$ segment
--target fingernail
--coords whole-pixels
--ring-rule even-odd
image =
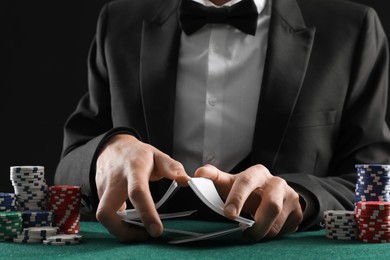
[[[234,204],[230,204],[225,207],[225,212],[229,214],[230,215],[235,216],[237,212],[237,209],[235,205]]]
[[[152,237],[157,237],[159,236],[158,227],[156,224],[151,224],[148,229],[149,233]]]

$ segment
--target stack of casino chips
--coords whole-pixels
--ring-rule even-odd
[[[74,234],[79,233],[80,221],[81,194],[80,186],[49,186],[49,209],[54,211],[55,217],[53,225],[59,227],[60,231],[66,234]]]
[[[22,224],[22,213],[17,211],[0,211],[0,240],[1,242],[11,240],[17,236],[22,230],[23,229]]]
[[[373,201],[367,202],[361,201],[356,204],[356,216],[359,226],[359,239],[365,242],[379,243],[383,243],[390,242],[390,202],[377,201]]]
[[[49,188],[46,183],[44,176],[44,166],[12,166],[10,169],[10,178],[14,187],[15,193],[0,193],[0,241],[7,241],[12,240],[16,243],[41,243],[49,245],[72,245],[80,243],[82,236],[74,233],[79,233],[80,218],[79,214],[81,199],[80,188],[73,186],[52,186],[51,210],[46,210],[48,206],[48,193]],[[57,223],[54,222],[56,212],[58,214]],[[52,227],[54,223],[57,227]]]
[[[342,240],[354,240],[358,238],[358,226],[357,222],[355,218],[355,211],[337,210],[325,210],[324,213],[324,217],[326,232],[326,237],[331,239]]]
[[[44,170],[44,166],[11,166],[10,169],[10,178],[12,182],[16,196],[18,204],[18,211],[33,210],[43,210],[47,208],[48,186],[46,183]]]
[[[359,201],[390,201],[390,165],[370,164],[356,164],[357,179],[355,193],[355,208]]]
[[[31,210],[27,211],[23,211],[22,214],[23,222],[23,226],[24,228],[33,227],[39,227],[52,226],[54,219],[54,212],[49,210]]]
[[[22,232],[16,237],[13,240],[13,242],[18,243],[41,243],[48,237],[58,234],[59,230],[59,228],[57,227],[53,227],[47,226],[45,227],[34,227],[24,228]]]
[[[18,243],[36,243],[50,245],[74,245],[82,243],[82,236],[78,234],[61,234],[59,227],[44,226],[42,227],[33,227],[25,228],[20,232],[13,238],[13,242]]]
[[[5,211],[7,212],[12,211],[17,211],[17,202],[15,194],[11,193],[0,193],[0,211]]]
[[[77,234],[57,234],[59,235],[48,236],[44,241],[43,239],[43,244],[50,245],[73,245],[80,244],[82,241],[82,236]]]

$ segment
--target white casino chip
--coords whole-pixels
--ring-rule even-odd
[[[82,239],[82,235],[76,234],[57,234],[59,235],[55,235],[46,237],[46,241],[57,242],[64,242],[71,241],[69,242],[76,241],[81,241]]]

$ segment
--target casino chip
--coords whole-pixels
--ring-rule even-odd
[[[31,210],[27,211],[23,211],[22,213],[23,223],[23,227],[36,227],[47,226],[51,226],[53,225],[54,217],[54,211],[50,210]]]
[[[22,213],[17,211],[5,212],[7,211],[1,211],[0,214],[0,241],[7,241],[11,240],[17,236],[22,230],[23,229],[22,224]]]
[[[16,243],[41,243],[49,245],[72,245],[81,243],[83,237],[79,234],[80,218],[81,196],[80,186],[54,186],[48,187],[45,180],[43,166],[10,166],[10,179],[14,188],[15,193],[0,193],[0,241],[12,241]]]
[[[4,211],[8,212],[13,211],[17,211],[17,206],[16,197],[14,193],[0,193],[0,211]]]
[[[390,201],[390,165],[370,164],[357,164],[355,166],[357,174],[357,179],[355,193],[355,206],[360,201]]]
[[[58,234],[59,230],[59,228],[57,227],[45,226],[41,227],[34,227],[24,228],[22,232],[15,238],[14,237],[13,242],[18,243],[42,243],[42,241],[46,239],[48,236],[52,236]]]
[[[35,210],[44,210],[47,208],[48,192],[48,186],[45,179],[44,166],[10,166],[10,179],[14,188],[15,193],[18,204],[18,211]]]
[[[16,243],[42,243],[42,239],[40,238],[36,238],[22,235],[18,235],[17,237],[13,239],[13,242]]]
[[[376,201],[367,201],[369,202],[359,201],[356,206],[356,216],[359,227],[359,239],[365,242],[377,243],[381,243],[390,242],[390,202]]]
[[[73,245],[80,244],[80,242],[78,241],[70,241],[60,242],[56,242],[44,240],[43,243],[44,244],[49,245],[53,245],[57,246],[62,245]]]
[[[44,240],[43,239],[43,244],[50,245],[73,245],[80,244],[82,241],[82,236],[78,234],[57,234],[59,235],[49,236]]]
[[[54,221],[54,225],[60,228],[60,231],[66,234],[74,234],[79,233],[80,221],[81,194],[80,186],[49,186],[49,209],[54,211],[55,217]]]
[[[324,213],[324,217],[326,232],[326,237],[331,239],[342,240],[353,240],[357,239],[358,235],[358,225],[356,220],[354,211],[340,210],[325,210]]]
[[[358,228],[359,232],[358,237],[361,241],[366,242],[380,243],[381,242],[390,242],[390,165],[372,164],[356,164],[357,178],[355,193],[355,213],[358,224]]]
[[[45,226],[47,227],[34,227],[24,228],[22,232],[13,240],[16,243],[42,243],[42,241],[46,239],[48,236],[52,236],[58,234],[59,228],[57,227]]]

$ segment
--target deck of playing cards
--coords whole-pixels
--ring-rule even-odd
[[[217,191],[211,179],[203,178],[196,178],[194,177],[189,180],[188,184],[198,197],[211,209],[215,212],[223,216],[224,216],[224,203]],[[238,231],[242,231],[254,224],[254,221],[240,216],[234,219],[238,223],[238,227],[226,230],[209,233],[200,233],[191,231],[175,229],[164,228],[164,232],[168,232],[186,235],[185,237],[180,237],[176,239],[169,241],[170,243],[175,244],[200,240],[208,239]],[[125,222],[144,227],[135,209],[128,209],[128,210],[116,212]],[[156,210],[165,203],[168,199],[172,197],[180,187],[174,180],[165,194],[155,205]],[[193,211],[177,212],[166,214],[160,214],[161,220],[165,219],[182,217],[191,215],[198,210],[191,210]]]

